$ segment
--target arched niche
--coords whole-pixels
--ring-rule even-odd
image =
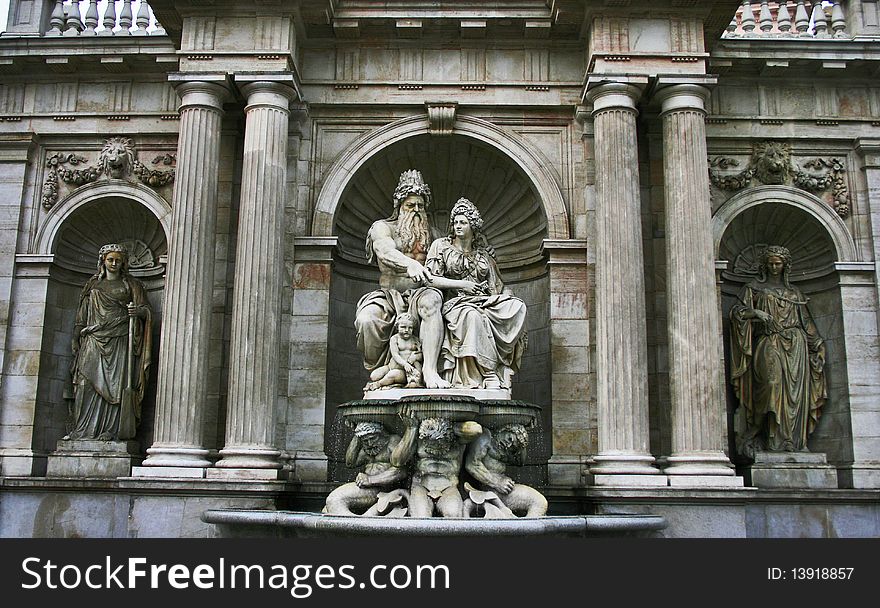
[[[818,425],[809,442],[810,451],[825,452],[832,463],[843,464],[852,460],[846,349],[842,315],[842,300],[836,263],[858,261],[857,250],[844,222],[825,202],[801,190],[784,186],[761,186],[738,194],[726,202],[713,217],[716,258],[728,262],[721,273],[721,301],[724,332],[725,364],[731,449],[734,454],[734,432],[743,425],[736,412],[738,405],[730,383],[729,313],[744,285],[757,277],[759,258],[766,245],[786,246],[792,254],[791,280],[809,299],[809,309],[826,344],[826,376],[828,387],[828,398]]]
[[[99,248],[108,243],[124,243],[138,260],[131,273],[145,283],[149,300],[154,312],[153,335],[153,365],[142,408],[142,418],[137,437],[142,449],[151,444],[155,396],[155,380],[164,293],[164,258],[167,254],[170,208],[166,202],[148,188],[120,180],[111,180],[81,187],[54,206],[44,219],[35,241],[35,252],[52,260],[45,279],[46,298],[35,426],[40,427],[40,432],[34,434],[34,449],[39,452],[53,451],[57,440],[65,434],[70,400],[69,371],[72,360],[71,343],[76,312],[82,287],[97,270]]]
[[[432,190],[433,203],[428,210],[435,228],[445,234],[451,208],[458,198],[467,197],[477,205],[484,219],[485,232],[496,253],[504,281],[511,291],[526,302],[528,309],[529,346],[513,386],[514,398],[540,404],[545,410],[544,428],[550,429],[550,354],[549,333],[550,286],[541,243],[551,235],[567,237],[567,221],[552,220],[539,186],[509,153],[484,140],[457,132],[444,138],[428,135],[423,120],[418,121],[418,131],[373,149],[373,154],[351,165],[352,170],[339,185],[331,202],[324,194],[334,191],[333,182],[343,174],[331,172],[320,196],[312,233],[328,233],[339,238],[331,276],[327,366],[326,424],[332,429],[336,408],[341,403],[360,398],[368,376],[356,345],[354,318],[358,299],[378,287],[378,268],[365,260],[364,241],[371,224],[393,214],[392,194],[403,170],[418,169]],[[328,432],[327,449],[332,474],[339,478],[343,472],[336,461],[347,442],[334,439],[334,430]],[[548,446],[534,445],[534,461],[549,450],[549,433],[542,438]],[[536,466],[523,473],[534,481],[540,481],[543,471]],[[336,165],[343,166],[355,154],[348,150]],[[362,138],[356,146],[368,145],[369,139]],[[332,216],[332,226],[325,223]]]

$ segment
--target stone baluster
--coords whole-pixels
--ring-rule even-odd
[[[777,17],[777,27],[781,34],[786,36],[790,34],[792,27],[792,22],[787,0],[778,6]]]
[[[828,36],[827,29],[828,31],[827,18],[824,9],[820,0],[816,0],[813,5],[812,18],[813,23],[814,35],[817,38],[827,38]]]
[[[161,36],[167,35],[167,32],[157,19],[155,22],[155,28],[150,35]]]
[[[220,451],[222,458],[216,465],[221,469],[209,472],[210,477],[234,476],[238,473],[229,469],[262,469],[267,477],[277,477],[283,465],[279,462],[280,450],[274,446],[275,410],[278,393],[279,345],[283,267],[283,243],[289,111],[288,107],[295,90],[285,82],[247,79],[240,87],[247,100],[238,234],[229,371],[230,369],[225,447]],[[249,477],[260,474],[251,470]]]
[[[846,29],[846,24],[844,12],[839,1],[835,1],[832,8],[831,23],[831,30],[832,28],[834,38],[847,38]]]
[[[51,28],[46,34],[46,36],[60,36],[65,25],[65,13],[63,4],[63,0],[56,0],[54,9],[50,17],[49,23]]]
[[[116,27],[116,18],[115,0],[108,0],[103,17],[103,22],[104,29],[97,34],[100,36],[112,36],[114,28]]]
[[[215,234],[219,175],[221,122],[223,101],[227,93],[224,76],[218,75],[210,80],[184,80],[173,74],[181,100],[177,170],[173,195],[171,235],[169,245],[157,386],[154,443],[147,451],[148,457],[133,475],[176,476],[190,467],[188,475],[204,476],[197,468],[210,466],[203,436],[203,423],[207,400],[208,363],[212,300]],[[158,467],[152,473],[148,467]]]
[[[742,478],[737,477],[724,450],[726,446],[721,328],[715,278],[705,124],[707,88],[694,84],[672,84],[662,87],[658,91],[663,122],[666,244],[669,378],[672,407],[672,452],[665,471],[672,486],[742,486]]]
[[[65,36],[79,36],[81,31],[83,30],[83,23],[81,17],[78,0],[72,0],[67,12],[66,29],[63,34]]]
[[[95,29],[99,23],[98,18],[98,7],[97,9],[98,0],[90,0],[89,5],[84,20],[85,28],[81,34],[84,36],[92,36],[96,35]]]
[[[603,81],[589,90],[588,97],[593,104],[596,169],[597,210],[596,215],[597,252],[596,257],[596,314],[597,324],[596,355],[598,424],[598,452],[592,470],[595,485],[666,485],[666,480],[654,466],[654,457],[649,453],[647,370],[647,335],[645,317],[645,299],[636,121],[637,115],[636,102],[641,93],[641,88],[628,83]]]
[[[809,36],[809,17],[806,9],[804,0],[798,0],[795,15],[795,28],[800,36]]]
[[[766,35],[770,33],[773,28],[773,17],[769,7],[768,0],[762,0],[759,15],[760,30]]]
[[[150,21],[150,8],[146,0],[141,0],[136,17],[136,23],[137,29],[131,34],[135,36],[144,36],[148,35],[147,29],[148,29]]]
[[[120,29],[114,33],[119,36],[126,36],[131,35],[130,29],[132,26],[133,21],[132,4],[132,0],[123,0],[123,7],[119,14],[119,23]]]
[[[756,25],[754,13],[753,12],[749,0],[744,0],[742,7],[742,16],[741,18],[742,28],[744,36],[752,36]]]
[[[724,37],[728,38],[737,37],[736,31],[738,26],[736,14],[735,13],[727,27],[725,32]]]

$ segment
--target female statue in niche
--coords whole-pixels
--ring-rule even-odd
[[[770,246],[762,253],[759,278],[746,285],[739,294],[738,303],[731,309],[731,381],[745,416],[746,432],[737,442],[740,453],[751,458],[757,450],[792,452],[807,451],[807,439],[815,428],[827,396],[824,372],[825,347],[807,307],[807,298],[789,282],[792,256],[786,247]]]
[[[65,439],[124,440],[134,438],[150,364],[152,311],[147,300],[143,283],[128,274],[128,255],[125,248],[117,244],[107,244],[100,249],[98,272],[90,278],[82,290],[76,316],[72,346],[74,357],[72,372],[74,395],[73,428]]]
[[[450,279],[463,286],[449,289],[443,281],[435,281],[434,285],[444,289],[443,317],[446,327],[446,333],[441,350],[441,367],[445,379],[454,387],[495,389],[510,388],[511,378],[518,369],[528,339],[525,330],[526,306],[520,299],[503,292],[503,286],[493,253],[482,232],[483,221],[475,205],[467,199],[460,198],[451,211],[448,235],[432,242],[425,265],[434,276]]]

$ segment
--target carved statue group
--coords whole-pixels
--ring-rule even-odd
[[[746,457],[754,457],[755,451],[807,452],[807,440],[817,424],[827,395],[824,371],[825,347],[807,306],[808,299],[788,281],[792,260],[788,248],[769,245],[761,257],[759,277],[744,287],[730,313],[731,327],[731,379],[745,419],[745,430],[737,437],[738,451]]]
[[[357,305],[356,324],[358,344],[371,378],[363,390],[370,392],[395,387],[433,389],[441,403],[448,389],[510,389],[512,376],[518,371],[526,342],[526,304],[504,291],[493,251],[484,235],[482,218],[474,203],[462,197],[452,206],[447,234],[439,235],[430,227],[426,210],[431,203],[431,191],[417,170],[404,171],[393,194],[394,212],[390,218],[373,222],[366,239],[367,259],[380,267],[380,288],[363,296]],[[437,411],[429,415],[404,404],[398,413],[405,429],[401,437],[377,422],[358,422],[346,455],[347,467],[364,467],[353,482],[342,485],[328,496],[325,509],[329,514],[428,517],[489,517],[544,516],[548,501],[532,487],[516,483],[505,474],[507,465],[521,465],[529,436],[523,424],[507,424],[493,430],[471,419],[454,418]]]
[[[453,422],[443,417],[420,418],[405,408],[402,414],[407,426],[403,436],[389,433],[382,424],[370,422],[359,423],[346,453],[346,465],[352,468],[363,466],[364,470],[351,482],[338,487],[326,499],[325,513],[339,515],[348,515],[471,518],[539,517],[545,515],[548,507],[546,498],[531,486],[517,483],[505,474],[507,465],[521,465],[528,445],[528,432],[522,424],[508,424],[493,432],[474,421]],[[460,477],[465,474],[473,478],[476,487],[466,480],[462,486]]]
[[[367,261],[378,263],[380,271],[380,289],[367,294],[358,302],[356,322],[358,344],[371,375],[366,391],[395,386],[423,386],[430,389],[455,388],[510,388],[511,377],[518,369],[527,341],[525,329],[526,308],[522,300],[505,293],[492,249],[484,236],[482,219],[475,205],[465,198],[459,199],[452,208],[447,235],[439,236],[430,227],[426,210],[431,203],[431,191],[417,170],[403,172],[393,196],[394,212],[390,218],[377,221],[370,228],[366,241]],[[401,346],[408,353],[409,362],[400,355]],[[417,328],[418,338],[411,337]]]
[[[98,272],[90,278],[82,290],[76,315],[72,348],[74,356],[71,372],[74,395],[71,428],[65,439],[124,440],[134,438],[151,361],[151,335],[152,313],[143,283],[128,273],[128,253],[122,245],[108,243],[99,250]]]

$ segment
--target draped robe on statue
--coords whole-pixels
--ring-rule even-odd
[[[466,254],[456,248],[447,236],[434,241],[429,249],[426,265],[433,275],[485,284],[489,295],[466,295],[461,293],[447,292],[442,311],[447,330],[441,351],[441,366],[446,380],[452,383],[453,387],[482,388],[485,375],[496,372],[502,386],[508,389],[511,374],[518,371],[526,342],[525,322],[527,309],[521,299],[502,293],[503,285],[494,259],[483,247]]]
[[[133,346],[134,359],[132,384],[134,391],[135,418],[140,419],[140,405],[143,397],[150,360],[151,336],[151,314],[143,285],[140,281],[127,276],[113,282],[92,277],[82,291],[74,329],[80,336],[72,370],[75,396],[74,413],[74,426],[69,435],[69,439],[131,439],[127,436],[119,436],[120,410],[124,390],[128,387],[128,348],[129,318],[127,306],[130,301],[147,312],[144,320],[136,319]]]
[[[798,289],[790,287],[770,288],[754,281],[742,289],[738,301],[731,311],[731,379],[741,406],[745,408],[746,421],[752,433],[767,433],[761,440],[766,442],[765,448],[771,451],[806,451],[807,438],[814,429],[826,399],[826,384],[824,374],[824,344],[806,307],[806,300]],[[749,309],[764,311],[771,315],[773,322],[766,324],[756,319],[741,316]]]

